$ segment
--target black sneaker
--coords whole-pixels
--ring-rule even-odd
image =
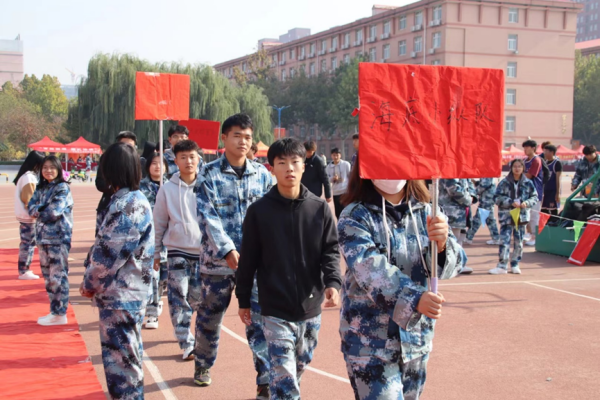
[[[257,386],[257,392],[256,399],[259,400],[270,400],[270,392],[269,385],[261,385]]]
[[[196,385],[201,386],[209,386],[211,383],[211,379],[209,370],[204,368],[196,367],[195,369],[194,382]]]

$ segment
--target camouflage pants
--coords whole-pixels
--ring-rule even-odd
[[[19,259],[18,257],[18,270],[20,275],[28,271],[30,268],[36,245],[35,236],[35,224],[25,223],[21,222],[19,230],[20,232]]]
[[[499,233],[497,223],[495,216],[493,208],[490,213],[485,222],[490,232],[490,234],[493,240],[499,240]],[[478,208],[478,210],[474,217],[472,227],[468,231],[466,237],[469,240],[473,240],[476,233],[482,225],[481,215]]]
[[[55,315],[66,315],[69,300],[68,261],[68,257],[70,246],[66,245],[52,245],[38,244],[41,270],[45,281],[45,287],[49,297],[51,313]]]
[[[511,225],[502,225],[500,231],[500,239],[501,243],[499,247],[499,262],[497,267],[504,269],[507,269],[509,258],[511,238],[511,233],[514,238],[514,247],[512,257],[510,263],[512,268],[518,266],[523,254],[523,237],[525,233],[525,226],[520,226],[517,228]]]
[[[404,364],[398,351],[397,361],[385,361],[380,358],[367,356],[355,356],[345,355],[347,369],[356,400],[418,400],[423,390],[426,378],[426,372],[429,355],[428,354]]]
[[[141,332],[141,327],[144,315],[144,310],[113,310],[100,308],[99,313],[99,326],[102,356],[108,391],[112,399],[118,399],[135,400],[144,398],[144,377],[142,365],[143,353],[143,346]]]
[[[286,399],[284,400],[300,399],[300,383],[302,375],[306,367],[312,360],[314,350],[317,345],[319,332],[321,324],[321,314],[308,320],[297,322],[292,322],[269,316],[263,316],[264,334],[267,342],[270,366],[269,381],[271,400]]]
[[[199,307],[196,322],[196,330],[195,363],[196,367],[209,369],[214,365],[217,355],[222,323],[225,313],[230,303],[235,284],[235,278],[231,276],[224,276],[200,274],[201,286],[201,307]],[[269,369],[267,345],[264,336],[256,285],[256,281],[253,287],[251,302],[251,325],[246,327],[246,336],[253,355],[254,366],[257,373],[256,383],[261,386],[269,383]]]
[[[175,335],[182,350],[192,347],[194,347],[194,336],[191,331],[191,323],[193,312],[197,310],[199,305],[200,297],[199,265],[197,260],[191,260],[181,257],[170,257],[168,260],[168,301],[171,320],[175,331]]]
[[[151,294],[146,308],[146,317],[158,317],[158,309],[160,300],[164,292],[165,287],[161,280],[161,276],[163,272],[163,264],[165,264],[165,269],[167,263],[161,263],[159,271],[152,270],[151,290]]]

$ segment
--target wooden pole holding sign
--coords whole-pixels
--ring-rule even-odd
[[[499,177],[501,173],[504,115],[504,74],[503,70],[441,66],[359,63],[359,99],[360,169],[361,177],[366,179],[421,180],[432,179],[432,216],[436,217],[438,204],[439,179],[464,179],[488,177]],[[431,256],[431,291],[437,291],[437,245],[433,241],[430,246]]]

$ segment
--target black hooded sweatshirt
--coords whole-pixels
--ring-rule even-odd
[[[257,272],[259,301],[262,315],[275,317],[292,322],[302,321],[320,315],[325,288],[331,287],[339,290],[341,286],[340,259],[337,230],[333,216],[326,201],[313,194],[302,184],[299,198],[293,200],[282,197],[275,185],[264,197],[249,206],[243,225],[243,234],[239,264],[236,275],[237,281],[236,294],[240,308],[250,308],[250,300],[254,277]]]

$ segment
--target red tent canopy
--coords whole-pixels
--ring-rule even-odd
[[[82,137],[80,137],[75,141],[66,145],[68,149],[68,153],[83,154],[81,153],[90,154],[103,154],[100,146],[92,143],[88,141]]]
[[[525,154],[523,150],[517,148],[513,145],[512,144],[509,148],[504,150],[502,156],[503,160],[512,160],[518,158],[524,158]]]
[[[580,158],[580,153],[576,150],[572,150],[562,145],[558,145],[557,147],[556,156],[557,156],[562,160],[572,160]]]
[[[46,136],[41,140],[27,146],[33,150],[44,152],[66,152],[67,150],[66,145],[53,141]]]

